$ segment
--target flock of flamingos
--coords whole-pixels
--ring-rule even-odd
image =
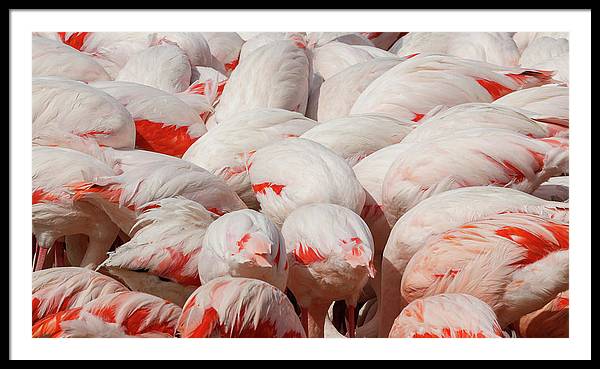
[[[569,116],[568,33],[423,33],[419,32],[161,33],[60,32],[32,34],[32,252],[32,337],[314,337],[337,338],[382,337],[438,338],[568,337],[569,287]]]

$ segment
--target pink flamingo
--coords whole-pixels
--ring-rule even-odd
[[[535,87],[510,93],[493,102],[494,105],[500,105],[507,106],[518,109],[528,116],[541,124],[545,125],[553,136],[568,136],[569,120],[569,90],[567,86],[555,84],[549,84],[543,86]]]
[[[520,318],[516,325],[517,333],[520,337],[535,338],[569,338],[569,291],[567,290],[558,294],[556,297],[542,308],[526,315]]]
[[[127,287],[115,280],[109,277],[89,269],[76,267],[58,267],[39,271],[33,272],[32,277],[32,323],[35,323],[41,319],[59,312],[84,306],[87,303],[99,297],[118,292],[128,291]]]
[[[131,289],[162,297],[182,307],[191,293],[201,284],[198,272],[198,257],[206,230],[217,217],[196,202],[180,197],[162,199],[148,204],[145,211],[139,215],[133,228],[131,239],[111,253],[105,261],[100,265],[99,270],[121,281]]]
[[[268,283],[256,279],[242,278],[221,277],[213,280],[199,288],[190,297],[184,306],[183,311],[177,325],[176,336],[186,338],[243,338],[300,338],[305,337],[300,321],[295,313],[292,305],[283,292]]]
[[[285,243],[280,231],[267,217],[260,213],[249,209],[244,209],[225,214],[210,224],[203,239],[201,249],[198,256],[198,273],[203,284],[222,276],[242,277],[259,279],[268,282],[281,290],[285,290],[288,275]]]
[[[324,122],[305,132],[299,137],[319,143],[333,151],[348,162],[351,167],[361,160],[374,152],[387,146],[401,142],[412,130],[414,126],[412,122],[394,119],[383,115],[370,114],[355,115]]]
[[[321,145],[312,141],[300,138],[290,138],[275,143],[258,150],[251,158],[248,164],[249,176],[253,190],[261,207],[261,212],[268,216],[276,225],[281,226],[288,215],[299,206],[312,203],[332,203],[344,206],[359,214],[365,202],[365,192],[347,163],[333,152]]]
[[[149,337],[172,337],[181,312],[180,307],[158,297],[138,292],[127,291],[101,296],[80,307],[62,311],[38,321],[32,328],[32,338],[43,338],[126,337],[136,337],[140,338]]]
[[[402,296],[409,303],[419,298],[444,293],[466,293],[481,299],[493,308],[502,327],[514,322],[524,315],[541,308],[558,294],[568,288],[568,268],[569,224],[526,213],[504,213],[490,216],[480,220],[468,222],[445,232],[422,247],[409,261],[404,272],[401,285]]]
[[[382,74],[367,87],[356,100],[350,112],[352,114],[381,113],[418,122],[429,110],[440,105],[452,106],[470,102],[491,102],[513,91],[548,83],[552,73],[540,70],[498,66],[481,62],[444,55],[419,54],[406,60]]]
[[[525,213],[540,216],[547,219],[554,219],[560,222],[568,222],[569,210],[569,205],[565,203],[547,201],[514,189],[485,186],[456,189],[442,193],[425,200],[407,212],[393,227],[383,253],[381,291],[381,298],[378,304],[379,337],[387,337],[390,329],[395,318],[406,304],[400,293],[401,282],[406,266],[413,256],[419,250],[431,239],[438,237],[443,233],[467,223],[479,220],[500,213]]]
[[[111,78],[104,68],[90,56],[79,51],[59,41],[43,37],[34,36],[32,39],[32,73],[33,77],[53,76],[85,82],[90,82],[100,80],[110,80]]]
[[[502,338],[506,336],[503,332],[493,310],[485,303],[475,297],[466,294],[451,293],[436,295],[415,300],[403,309],[401,313],[395,320],[389,335],[390,338]]]
[[[449,55],[466,59],[475,60],[495,64],[501,66],[515,66],[519,65],[519,57],[520,53],[516,44],[509,32],[410,32],[397,41],[390,50],[400,55],[408,55],[418,53],[436,53]]]
[[[118,234],[118,227],[98,208],[89,203],[77,201],[68,189],[71,185],[84,181],[92,181],[102,176],[114,175],[113,171],[104,163],[88,155],[70,149],[38,146],[33,146],[32,153],[32,229],[36,239],[34,271],[40,270],[47,264],[46,257],[52,247],[55,251],[55,266],[66,266],[63,237],[74,235],[87,235],[87,241],[80,245],[79,249],[67,247],[67,258],[70,265],[90,266],[94,267],[104,260],[108,251]]]
[[[374,277],[373,256],[373,239],[365,222],[353,211],[338,205],[321,203],[301,206],[290,214],[283,225],[282,232],[286,242],[287,258],[290,265],[288,287],[296,298],[302,310],[302,323],[309,337],[323,337],[326,314],[331,303],[336,300],[345,300],[347,308],[348,332],[350,338],[355,336],[355,309],[359,296],[369,277]]]
[[[386,213],[395,221],[421,201],[438,193],[457,188],[488,185],[502,187],[508,187],[530,193],[551,177],[568,173],[569,162],[568,139],[548,138],[537,139],[502,129],[488,129],[478,128],[459,132],[455,135],[435,140],[417,143],[396,159],[387,172],[383,184],[382,193],[383,203]]]
[[[286,110],[269,108],[249,110],[224,121],[199,139],[186,151],[182,158],[203,168],[225,181],[230,188],[236,192],[249,208],[258,209],[259,205],[251,185],[248,172],[249,159],[257,150],[278,141],[291,137],[297,137],[318,124],[299,113]]]
[[[137,216],[147,207],[148,203],[168,197],[181,196],[200,203],[208,210],[218,215],[235,210],[247,208],[241,200],[222,180],[214,176],[207,171],[193,164],[181,159],[162,154],[140,150],[121,151],[106,149],[104,153],[117,175],[103,176],[96,179],[79,182],[70,186],[75,199],[84,200],[103,209],[107,214],[121,229],[124,233],[131,236],[131,231]]]
[[[240,63],[232,73],[223,91],[213,117],[218,124],[231,118],[239,112],[259,108],[277,108],[304,113],[306,109],[308,94],[309,62],[302,44],[297,44],[290,40],[282,40],[262,46],[245,57],[240,59]]]
[[[52,143],[68,135],[72,135],[93,140],[101,145],[122,149],[130,149],[134,147],[136,137],[132,116],[119,102],[104,92],[84,83],[55,77],[41,77],[32,79],[32,131],[34,142],[45,139],[44,143]]]
[[[135,124],[135,148],[180,157],[196,140],[207,132],[205,125],[197,110],[191,107],[172,94],[147,86],[130,82],[119,82],[111,81],[93,83],[92,86],[110,95],[122,104],[129,112]],[[208,113],[212,110],[207,101],[203,110]]]

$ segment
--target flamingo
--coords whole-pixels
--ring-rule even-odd
[[[553,136],[568,136],[569,120],[569,90],[567,86],[555,84],[549,84],[543,86],[535,87],[510,93],[493,102],[494,105],[500,105],[507,106],[518,109],[531,118],[544,125],[548,128]]]
[[[555,298],[542,308],[526,315],[520,318],[517,327],[517,332],[520,337],[535,338],[569,338],[569,291],[567,290],[558,294]]]
[[[447,293],[414,300],[403,309],[401,314],[395,320],[389,335],[390,338],[501,338],[505,337],[494,312],[486,303],[470,295],[457,293]]]
[[[44,138],[51,141],[55,139],[59,140],[66,135],[74,134],[81,137],[93,139],[99,144],[116,148],[133,148],[135,143],[135,128],[132,117],[126,109],[116,100],[109,95],[102,91],[80,82],[53,77],[39,77],[32,80],[32,132],[34,140]]]
[[[106,164],[93,157],[71,149],[39,146],[34,146],[32,150],[32,230],[36,240],[36,246],[34,271],[41,270],[46,263],[46,257],[49,249],[55,249],[55,266],[65,266],[64,249],[64,236],[84,234],[89,240],[78,249],[67,248],[67,259],[70,265],[94,267],[103,261],[118,233],[118,227],[98,208],[88,203],[77,201],[68,190],[70,185],[84,181],[92,181],[99,177],[115,174]]]
[[[186,302],[176,327],[176,336],[184,338],[215,338],[219,337],[228,338],[301,338],[305,337],[300,321],[295,313],[292,305],[283,292],[271,285],[261,280],[246,278],[221,277],[212,280],[195,291]]]
[[[376,254],[382,252],[394,222],[388,220],[384,213],[382,193],[382,185],[387,172],[396,159],[411,148],[411,144],[398,143],[383,148],[371,154],[353,166],[354,173],[366,192],[366,196],[364,205],[360,215],[369,226],[374,238]]]
[[[363,46],[351,45],[341,42],[333,41],[312,50],[312,60],[314,72],[321,76],[326,80],[330,78],[336,74],[353,65],[366,62],[378,57],[395,57],[395,55],[386,51],[370,46]]]
[[[155,40],[153,44],[157,45],[170,44],[178,46],[187,56],[192,67],[201,66],[211,66],[213,62],[213,56],[208,42],[202,32],[160,32],[155,35]],[[161,68],[161,74],[163,71]]]
[[[569,80],[569,41],[564,38],[540,37],[531,41],[523,51],[520,60],[520,65],[524,67],[538,68],[555,71],[553,78],[554,80],[563,82],[568,84]]]
[[[103,67],[110,77],[110,80],[114,80],[123,67],[132,56],[152,46],[156,39],[156,34],[144,32],[75,32],[71,33],[64,33],[63,41],[71,46],[76,48],[85,54],[91,56],[91,58]]]
[[[281,226],[288,215],[299,206],[314,203],[331,203],[344,206],[359,214],[365,202],[365,193],[349,165],[332,151],[319,144],[312,141],[300,138],[289,138],[282,141],[274,143],[256,151],[247,165],[252,188],[261,207],[261,212],[268,216],[276,225]]]
[[[360,63],[355,64],[343,70],[332,76],[322,83],[319,90],[317,113],[317,119],[320,121],[327,121],[348,116],[355,101],[368,85],[384,73],[393,67],[399,64],[403,59],[395,58],[376,58]]]
[[[199,114],[203,121],[206,121],[210,115],[214,113],[214,108],[218,103],[224,87],[229,78],[219,71],[211,67],[196,67],[192,69],[192,82],[186,90],[180,93],[175,94],[176,97],[183,101],[195,110]]]
[[[89,269],[76,267],[59,267],[33,272],[32,277],[32,324],[46,317],[69,309],[82,307],[87,303],[99,297],[114,293],[128,291],[127,287],[115,280],[109,277]]]
[[[441,192],[462,187],[490,185],[513,188],[530,193],[551,177],[560,175],[568,172],[568,140],[556,138],[536,139],[506,130],[482,129],[478,128],[459,132],[455,135],[436,140],[421,142],[414,145],[394,162],[387,172],[383,183],[382,194],[383,203],[386,213],[394,221],[398,219],[408,210],[424,199]]]
[[[553,71],[553,80],[559,82],[569,85],[569,53],[564,53],[560,55],[535,64],[533,68],[541,70]]]
[[[567,203],[547,201],[517,190],[499,187],[478,186],[457,189],[438,194],[420,203],[405,214],[393,227],[383,253],[381,292],[381,298],[378,307],[379,337],[387,337],[394,319],[406,305],[400,294],[400,285],[407,264],[414,254],[431,239],[438,237],[445,232],[469,222],[476,221],[500,213],[526,213],[561,222],[568,222],[569,207]]]
[[[177,46],[172,44],[163,44],[147,48],[136,54],[131,57],[119,72],[115,78],[116,81],[134,82],[146,85],[171,93],[181,92],[185,90],[190,86],[192,64],[191,66],[189,58],[183,50]],[[156,73],[157,69],[161,73]]]
[[[93,180],[87,180],[72,184],[69,189],[73,194],[75,199],[84,200],[101,208],[120,228],[124,233],[130,236],[137,215],[147,207],[150,202],[170,197],[181,196],[197,202],[213,213],[219,215],[235,210],[247,208],[241,200],[227,185],[224,181],[214,176],[207,171],[193,164],[181,159],[162,154],[140,150],[121,151],[106,149],[104,153],[116,174],[103,176]]]
[[[108,258],[97,269],[119,280],[133,290],[148,293],[168,300],[180,306],[184,304],[188,297],[200,284],[198,269],[199,262],[198,257],[207,228],[218,217],[196,202],[180,197],[162,199],[148,204],[147,209],[139,215],[132,231],[133,235],[130,240],[109,254]]]
[[[263,33],[264,32],[236,32],[244,42],[245,42],[254,37]],[[283,34],[283,32],[268,32],[271,33]]]
[[[297,32],[221,33],[199,32],[33,32],[32,209],[33,240],[32,337],[568,337],[569,129],[569,35],[558,32],[425,33],[421,32]]]
[[[411,146],[410,144],[399,143],[388,146],[377,151],[368,156],[353,166],[353,170],[357,178],[365,190],[366,196],[365,202],[362,210],[360,214],[368,226],[373,236],[374,242],[374,265],[377,270],[381,270],[383,253],[387,241],[394,223],[390,217],[386,216],[382,198],[382,184],[389,167],[394,163],[395,159],[401,156],[403,152],[410,150]],[[375,277],[370,281],[379,302],[380,299],[382,273],[376,273]],[[377,334],[376,319],[371,319],[372,323],[367,327],[360,327],[360,333],[357,329],[357,334]],[[369,333],[365,333],[366,329]]]
[[[211,54],[216,58],[223,67],[227,75],[230,75],[233,70],[238,66],[240,53],[244,41],[236,32],[202,32],[209,45]]]
[[[240,57],[240,63],[232,73],[223,91],[213,117],[217,123],[227,120],[241,112],[258,108],[277,108],[305,113],[308,95],[309,62],[302,44],[297,44],[291,40],[282,40],[265,45],[257,49],[245,57]]]
[[[558,294],[568,288],[568,268],[569,224],[526,213],[506,213],[493,215],[477,221],[469,222],[445,232],[417,251],[407,264],[402,280],[401,287],[402,296],[409,303],[419,298],[444,293],[466,293],[479,298],[493,308],[502,327],[514,322],[524,315],[541,308]]]
[[[363,34],[355,32],[308,32],[306,35],[307,42],[307,46],[313,48],[317,48],[327,44],[331,42],[338,42],[343,43],[349,45],[355,45],[374,46],[367,36]]]
[[[527,47],[522,51],[519,62],[519,65],[526,67],[530,67],[544,61],[561,55],[569,52],[569,42],[566,38],[539,37],[529,43]]]
[[[540,185],[532,194],[537,197],[541,198],[545,200],[552,201],[567,202],[569,198],[569,176],[561,176],[557,177],[553,177],[548,180]]]
[[[32,338],[58,338],[109,337],[135,337],[139,338],[152,337],[172,337],[181,312],[180,307],[158,297],[143,293],[130,291],[125,291],[101,296],[80,307],[62,311],[38,321],[32,328]]]
[[[302,134],[300,138],[307,139],[319,143],[333,151],[353,166],[367,156],[378,150],[387,146],[401,142],[413,129],[413,122],[395,119],[382,115],[370,114],[354,115],[325,122],[314,127]]]
[[[102,66],[91,57],[77,50],[58,41],[42,37],[33,36],[32,39],[32,73],[33,77],[53,76],[66,78],[84,82],[90,82],[98,80],[108,80],[112,79]]]
[[[297,137],[316,126],[315,122],[296,112],[271,108],[249,110],[224,121],[199,139],[186,151],[182,158],[207,170],[227,183],[230,188],[236,192],[249,208],[258,209],[258,202],[251,186],[247,168],[247,160],[259,149],[289,137]]]
[[[399,39],[407,34],[407,32],[361,32],[361,34],[368,38],[372,42],[374,46],[385,50],[389,50],[393,45]]]
[[[259,279],[269,283],[283,291],[286,286],[288,270],[287,266],[285,243],[279,230],[265,215],[250,209],[244,209],[225,214],[210,224],[203,239],[201,248],[198,257],[198,274],[203,285],[214,279],[227,275],[234,277],[242,277]]]
[[[263,46],[284,40],[293,40],[298,41],[296,45],[306,47],[306,39],[305,34],[292,32],[260,32],[245,41],[242,46],[240,52],[239,61],[244,59],[253,52]]]
[[[514,40],[508,32],[472,32],[468,33],[460,32],[410,32],[401,38],[392,46],[391,51],[401,56],[417,53],[436,53],[445,54],[462,58],[480,61],[503,66],[517,66],[519,61],[519,50]]]
[[[560,39],[562,38],[568,40],[569,38],[569,32],[516,32],[512,37],[516,44],[520,53],[521,53],[534,41],[539,38],[546,37],[550,37],[556,39]]]
[[[418,121],[430,110],[439,105],[452,106],[469,102],[490,102],[506,94],[519,89],[533,87],[546,83],[550,80],[551,72],[513,67],[505,67],[444,55],[420,54],[403,61],[378,77],[357,98],[350,112],[351,114],[368,113],[384,113],[394,117]]]
[[[285,221],[282,228],[282,233],[285,239],[289,266],[288,288],[292,291],[302,310],[302,321],[308,337],[323,337],[326,314],[331,303],[336,300],[345,300],[347,308],[348,330],[349,337],[355,337],[355,309],[359,296],[369,277],[373,278],[375,271],[373,265],[373,240],[367,225],[356,213],[339,205],[319,203],[301,206],[292,212]]]
[[[409,134],[404,138],[403,143],[425,142],[448,137],[467,130],[478,129],[502,129],[536,138],[545,138],[553,136],[543,124],[529,118],[521,112],[512,108],[488,103],[467,103],[455,106],[440,112],[429,112],[430,117],[424,117],[419,125]]]
[[[207,131],[203,121],[197,111],[175,96],[166,92],[151,87],[136,83],[128,82],[109,81],[94,83],[90,85],[108,94],[121,103],[129,112],[135,123],[135,147],[138,149],[157,152],[172,156],[181,157],[192,144]],[[203,110],[207,112],[213,109],[207,103]]]

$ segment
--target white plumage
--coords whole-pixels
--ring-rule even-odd
[[[418,298],[445,293],[464,293],[477,297],[492,307],[498,316],[500,324],[503,328],[526,314],[541,308],[561,292],[568,288],[568,251],[569,245],[568,224],[550,220],[540,216],[523,213],[519,214],[506,213],[495,215],[454,228],[431,240],[412,257],[406,267],[402,280],[401,289],[403,298],[409,303]]]
[[[437,53],[450,55],[466,59],[476,60],[503,66],[517,66],[519,62],[519,51],[516,43],[508,32],[476,32],[472,33],[456,32],[410,32],[401,38],[392,46],[391,51],[400,56],[404,56],[419,53]]]
[[[486,187],[472,187],[453,190],[438,194],[420,203],[405,214],[393,227],[383,254],[384,260],[382,270],[382,300],[378,307],[378,313],[380,321],[379,330],[380,337],[387,335],[394,319],[400,312],[405,303],[399,294],[401,281],[406,265],[415,253],[426,244],[427,240],[432,239],[449,230],[469,222],[476,221],[492,215],[504,212],[523,212],[562,222],[568,222],[569,212],[569,205],[565,203],[546,201],[520,191],[506,188],[484,186]]]
[[[34,77],[51,76],[61,77],[85,82],[89,82],[99,80],[110,80],[111,78],[101,65],[91,57],[57,41],[42,37],[32,37],[32,74]]]
[[[375,58],[367,49],[340,42],[333,41],[316,48],[312,52],[312,62],[315,74],[321,75],[325,81],[336,74],[353,65],[366,62]],[[382,50],[371,47],[381,53]],[[393,54],[389,53],[388,57],[393,57]]]
[[[353,65],[328,78],[321,86],[318,100],[317,117],[319,121],[327,121],[332,119],[339,118],[349,115],[352,107],[358,97],[368,85],[388,70],[400,63],[402,59],[390,58],[377,58]]]
[[[49,249],[65,236],[82,234],[87,236],[90,240],[84,250],[66,250],[70,265],[95,266],[105,259],[105,255],[118,234],[118,227],[97,207],[85,202],[75,201],[69,189],[71,185],[85,181],[93,181],[100,177],[114,175],[113,171],[104,163],[86,154],[70,149],[38,146],[32,148],[32,230],[38,244],[36,269],[40,269],[44,264],[45,253]]]
[[[387,146],[401,142],[413,129],[413,122],[394,119],[387,116],[374,114],[365,114],[363,115],[354,115],[323,122],[306,132],[299,137],[319,143],[328,148],[347,161],[349,165],[353,166],[361,160],[374,152]]]
[[[87,303],[101,296],[107,295],[118,292],[128,291],[127,287],[113,279],[104,275],[86,268],[70,267],[62,267],[37,271],[32,274],[32,322],[33,324],[42,318],[65,310],[81,307]]]
[[[111,162],[116,175],[100,177],[94,180],[83,181],[71,187],[77,198],[83,199],[100,207],[118,224],[122,231],[130,235],[137,215],[147,207],[150,202],[170,197],[181,196],[201,204],[208,210],[219,215],[235,210],[246,208],[245,204],[239,198],[222,180],[214,176],[204,169],[184,160],[161,154],[140,150],[131,150],[125,151],[107,150],[106,154]]]
[[[243,337],[268,338],[305,337],[304,331],[290,301],[280,290],[265,282],[256,279],[242,278],[221,277],[212,281],[196,290],[186,303],[177,325],[177,336],[189,338],[234,338]]]
[[[504,67],[450,56],[421,54],[402,62],[381,75],[370,84],[356,100],[350,112],[351,114],[368,113],[377,113],[388,114],[396,118],[402,118],[417,121],[431,109],[439,105],[452,106],[469,102],[491,102],[507,93],[526,87],[532,87],[545,82],[550,76],[546,73],[518,68]]]
[[[285,243],[279,229],[266,217],[261,213],[248,209],[236,211],[223,215],[209,226],[206,232],[198,258],[198,272],[203,285],[214,279],[227,275],[234,277],[240,277],[260,279],[273,285],[283,291],[286,285],[288,272],[287,268]]]
[[[196,202],[180,197],[174,197],[151,202],[148,209],[139,215],[133,228],[131,240],[116,249],[99,268],[124,281],[131,289],[152,294],[169,300],[181,306],[200,283],[198,272],[198,257],[206,229],[218,217]]]
[[[156,38],[154,33],[138,32],[88,32],[83,41],[80,50],[91,57],[106,70],[109,75],[111,80],[114,79],[122,68],[132,56],[140,52],[153,45]]]
[[[466,294],[450,293],[448,294],[441,294],[416,300],[409,304],[396,319],[389,335],[390,338],[500,338],[505,337],[494,312],[487,304],[473,296]]]
[[[100,90],[80,82],[54,77],[39,77],[32,80],[32,131],[34,142],[38,139],[43,139],[47,144],[54,139],[59,140],[66,135],[72,134],[81,137],[93,139],[99,144],[116,148],[133,148],[135,143],[135,127],[131,114],[114,98]]]
[[[286,244],[288,261],[290,265],[288,285],[303,310],[303,316],[310,337],[323,337],[326,311],[334,300],[345,300],[348,307],[355,307],[361,290],[366,283],[369,277],[374,277],[373,258],[373,239],[366,223],[355,213],[348,209],[338,205],[321,203],[302,206],[291,213],[283,224],[282,231]],[[354,327],[352,321],[349,328],[350,336],[354,336]]]
[[[177,321],[181,313],[181,308],[176,305],[155,296],[138,292],[126,291],[103,296],[93,300],[80,308],[68,310],[45,318],[34,325],[32,331],[32,337],[54,337],[73,338],[96,337],[172,337],[174,332]]]
[[[555,84],[549,84],[542,86],[536,87],[518,91],[508,94],[493,102],[494,105],[503,105],[518,109],[533,119],[543,124],[546,124],[551,133],[560,134],[568,134],[569,120],[569,87]]]
[[[236,32],[202,32],[209,45],[211,54],[223,65],[223,69],[229,74],[233,71],[239,62],[240,52],[244,41]]]
[[[387,214],[396,220],[421,201],[435,194],[456,188],[488,185],[513,188],[529,193],[533,192],[539,185],[553,176],[557,176],[568,172],[568,141],[556,138],[544,139],[537,139],[506,130],[478,128],[464,131],[440,139],[417,143],[395,161],[389,169],[384,180],[382,194],[384,206]]]
[[[302,205],[314,203],[331,203],[344,206],[359,214],[364,204],[365,198],[365,193],[349,165],[332,151],[319,144],[309,140],[298,138],[290,138],[259,149],[251,158],[248,170],[252,188],[261,206],[261,211],[265,214],[276,224],[281,226],[286,218],[293,210]]]
[[[467,103],[458,105],[424,118],[420,124],[409,134],[405,138],[402,142],[406,143],[425,142],[437,139],[441,139],[459,134],[464,131],[475,129],[481,129],[494,130],[501,129],[537,138],[543,138],[551,136],[544,126],[529,118],[520,111],[500,105],[484,103]]]
[[[218,123],[229,119],[241,112],[258,108],[277,108],[304,113],[306,109],[308,94],[309,62],[304,49],[297,47],[293,41],[284,40],[267,44],[255,50],[245,58],[241,58],[238,67],[233,71],[216,108],[214,117]]]
[[[188,57],[184,51],[176,45],[170,44],[163,44],[148,48],[132,56],[118,73],[114,80],[121,81],[134,82],[146,85],[172,93],[182,92],[190,85],[191,79],[191,70],[192,66]],[[162,73],[155,73],[158,69]]]
[[[252,190],[247,168],[247,162],[256,150],[278,141],[291,137],[297,137],[315,126],[316,122],[304,117],[302,114],[281,109],[256,109],[239,114],[230,119],[224,121],[194,143],[183,155],[183,159],[191,162],[209,171],[216,176],[222,178],[240,197],[249,207],[258,209],[258,203]]]
[[[136,148],[153,151],[180,157],[194,141],[207,132],[205,125],[197,110],[187,104],[175,95],[149,86],[131,82],[109,81],[93,83],[92,86],[110,95],[120,102],[129,112],[136,125]],[[208,113],[212,110],[208,103],[203,110]]]

